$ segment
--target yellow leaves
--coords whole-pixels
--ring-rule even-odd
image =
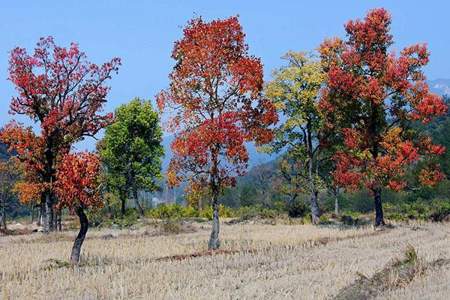
[[[318,101],[320,89],[326,77],[319,61],[314,60],[313,56],[307,54],[302,52],[290,52],[282,57],[288,61],[288,65],[278,70],[273,73],[274,79],[267,85],[265,90],[266,96],[275,102],[275,105],[278,110],[285,110],[290,102],[294,105],[307,104],[315,106],[314,103]]]
[[[402,141],[401,137],[402,129],[399,127],[394,127],[387,131],[387,132],[384,136],[382,141],[381,144],[384,149],[395,149],[397,145],[401,143]]]
[[[169,169],[167,173],[167,179],[168,185],[172,187],[180,184],[180,179],[178,175],[177,174],[176,170],[172,169]]]
[[[14,193],[15,191],[18,195],[19,201],[24,204],[28,204],[34,202],[39,202],[41,197],[41,194],[44,190],[44,185],[42,184],[23,181],[20,181],[15,184],[14,189]]]

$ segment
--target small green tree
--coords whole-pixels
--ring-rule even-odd
[[[161,143],[162,137],[162,131],[160,126],[158,113],[154,111],[150,102],[136,98],[129,103],[122,105],[115,111],[115,121],[111,125],[107,127],[104,138],[99,144],[100,155],[104,166],[106,181],[110,188],[119,194],[121,201],[121,214],[124,215],[125,209],[126,196],[131,194],[141,215],[145,212],[138,200],[138,190],[142,189],[153,191],[157,189],[156,179],[161,178],[161,159],[164,153]]]
[[[305,186],[307,191],[310,195],[310,200],[312,220],[315,224],[319,222],[320,210],[318,203],[319,183],[319,161],[320,153],[319,135],[322,124],[322,120],[318,106],[320,89],[324,82],[325,76],[320,62],[315,60],[307,54],[299,52],[288,52],[283,58],[287,60],[287,65],[274,72],[274,79],[266,86],[266,96],[274,102],[279,114],[284,117],[284,121],[276,128],[275,139],[271,149],[278,152],[286,149],[282,166],[286,167],[281,171],[284,171],[289,163],[295,163],[295,176],[290,176],[295,183],[289,181],[289,185],[295,186],[299,184],[298,180],[303,180],[301,186]]]
[[[16,161],[14,158],[10,158],[5,161],[0,160],[0,229],[7,230],[6,215],[7,208],[10,207],[13,202],[15,195],[14,189],[15,185],[20,178],[20,170]]]

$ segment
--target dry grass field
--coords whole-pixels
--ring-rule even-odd
[[[290,299],[354,299],[369,298],[359,293],[342,293],[349,287],[364,289],[372,284],[380,287],[370,294],[371,298],[387,299],[448,299],[450,294],[450,264],[446,264],[450,256],[450,226],[445,224],[398,225],[381,231],[374,231],[371,227],[355,228],[344,228],[304,225],[222,224],[222,250],[212,254],[206,251],[209,228],[207,223],[195,223],[183,227],[180,234],[167,234],[158,226],[149,224],[136,230],[91,230],[85,242],[80,266],[73,267],[66,264],[75,232],[56,233],[48,236],[38,233],[29,235],[0,237],[0,297],[4,299]],[[417,250],[418,258],[413,272],[396,271],[392,266],[403,258],[406,248]],[[354,285],[362,280],[363,284]]]

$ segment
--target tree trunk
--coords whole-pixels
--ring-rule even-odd
[[[7,230],[6,217],[6,207],[5,203],[2,203],[1,211],[0,216],[0,229],[2,226],[5,231]]]
[[[35,223],[34,222],[35,216],[35,206],[32,204],[30,207],[30,212],[31,224]]]
[[[335,215],[338,216],[339,216],[340,212],[339,201],[339,194],[340,192],[338,187],[336,186],[335,185],[332,189],[333,195],[334,195],[335,203]]]
[[[320,220],[320,211],[318,203],[318,191],[313,191],[311,195],[310,201],[311,211],[312,223],[314,224],[318,224]]]
[[[125,215],[126,211],[126,199],[122,192],[120,197],[121,203],[121,218],[123,219]]]
[[[56,224],[56,228],[58,231],[62,231],[62,210],[60,209],[57,213]]]
[[[209,251],[210,250],[215,250],[219,248],[220,247],[219,232],[220,228],[219,219],[219,209],[218,196],[218,192],[217,188],[213,188],[212,193],[212,204],[213,212],[212,229],[208,246]]]
[[[381,196],[381,188],[377,188],[373,190],[374,194],[375,217],[375,227],[377,227],[385,225],[383,213],[382,203]]]
[[[137,188],[133,187],[133,196],[135,203],[136,206],[139,212],[142,217],[144,216],[144,211],[139,201],[138,197],[138,193]]]
[[[38,211],[37,226],[41,226],[43,223],[44,209],[44,205],[41,203],[39,206]]]
[[[45,195],[45,204],[44,202],[45,208],[44,227],[44,232],[47,233],[54,231],[54,225],[53,216],[54,218],[53,207],[52,198],[50,194],[50,192],[46,192]]]
[[[318,191],[317,191],[315,175],[317,175],[318,170],[318,166],[316,162],[316,168],[314,168],[314,160],[315,160],[313,148],[312,133],[311,124],[308,120],[307,125],[307,137],[306,141],[307,145],[308,161],[308,177],[310,188],[310,204],[312,223],[318,225],[321,212],[318,203]]]
[[[335,194],[335,215],[338,216],[339,214],[339,205],[338,196],[339,195]]]
[[[86,236],[88,229],[89,226],[88,219],[85,213],[83,208],[80,206],[75,211],[80,221],[80,230],[74,242],[70,258],[70,262],[75,265],[79,263],[80,259],[81,248]]]

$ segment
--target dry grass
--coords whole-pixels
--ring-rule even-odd
[[[11,299],[126,299],[134,298],[155,299],[279,299],[283,298],[310,299],[324,299],[331,298],[363,276],[371,278],[395,260],[401,258],[407,245],[413,245],[424,262],[433,262],[440,258],[450,258],[450,229],[446,225],[428,224],[417,226],[398,225],[392,229],[376,231],[369,227],[356,229],[342,229],[304,225],[266,225],[250,224],[222,225],[222,251],[214,253],[206,251],[209,228],[207,224],[192,224],[186,232],[149,225],[138,230],[130,231],[106,230],[89,232],[85,243],[81,266],[73,268],[66,264],[75,232],[61,233],[48,236],[40,234],[0,237],[0,298]],[[417,276],[405,285],[386,290],[377,296],[381,298],[419,298],[446,299],[450,291],[450,267],[444,266],[430,268],[424,275]]]

